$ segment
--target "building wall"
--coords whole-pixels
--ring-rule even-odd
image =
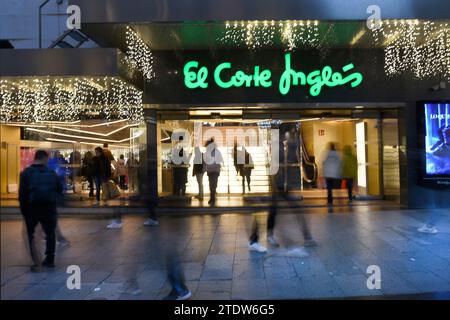
[[[8,186],[15,185],[17,188],[19,183],[20,165],[20,127],[12,127],[8,126],[0,125],[1,148],[0,149],[0,192],[4,194],[11,190]]]
[[[23,49],[39,48],[39,42],[38,13],[39,7],[45,0],[0,0],[0,39],[10,41],[14,48]],[[47,48],[60,36],[67,30],[66,24],[67,16],[66,10],[68,5],[68,0],[62,0],[60,5],[56,0],[51,0],[42,8],[42,48]],[[91,47],[95,45],[93,42],[84,43],[82,47]]]

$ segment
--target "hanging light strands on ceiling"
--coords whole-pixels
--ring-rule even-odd
[[[133,122],[143,121],[142,91],[120,79],[108,77],[100,78],[50,78],[10,80],[4,79],[0,80],[0,122],[25,122],[30,123],[48,121],[63,121],[68,122],[86,118],[103,118],[107,120],[116,119],[127,119]]]
[[[126,33],[126,60],[135,68],[139,70],[143,73],[145,80],[151,80],[155,76],[153,68],[154,60],[153,54],[149,47],[145,43],[134,30],[131,29],[131,27],[127,26]]]

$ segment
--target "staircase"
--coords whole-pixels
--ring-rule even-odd
[[[246,182],[246,194],[268,193],[270,191],[268,171],[266,164],[269,163],[267,159],[268,156],[266,143],[267,139],[263,142],[259,142],[258,146],[247,147],[246,149],[251,155],[254,167],[251,174],[251,184],[250,182],[251,191],[248,191],[247,184]],[[238,195],[242,194],[242,177],[238,175],[234,166],[233,153],[233,147],[220,147],[218,148],[222,155],[224,162],[219,178],[217,192],[220,194],[233,194]],[[193,162],[192,158],[188,173],[188,181],[186,190],[188,194],[198,194],[198,185],[195,177],[192,176]],[[205,194],[209,194],[209,184],[206,172],[203,179],[204,190]],[[258,130],[256,131],[265,130],[257,127],[245,127],[245,129],[251,128]],[[266,131],[260,132],[265,136]]]

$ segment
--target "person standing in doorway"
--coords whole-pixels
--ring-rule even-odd
[[[19,199],[21,211],[25,221],[29,247],[33,263],[31,267],[31,272],[36,272],[41,270],[41,266],[54,268],[56,239],[57,211],[56,206],[58,197],[63,191],[63,187],[60,180],[54,171],[47,167],[48,161],[48,155],[46,151],[42,150],[38,150],[35,154],[34,163],[23,171],[20,176]],[[46,244],[45,259],[41,262],[35,245],[34,236],[35,228],[40,223],[46,235]]]
[[[205,169],[207,173],[209,181],[210,195],[210,199],[208,204],[213,205],[216,203],[216,196],[218,180],[220,175],[221,166],[223,162],[223,157],[216,144],[213,137],[206,142],[206,152],[204,153]]]
[[[184,137],[181,135],[177,144],[172,151],[172,166],[173,170],[174,190],[173,195],[183,197],[186,195],[186,186],[188,179],[188,171],[190,158],[187,146],[183,144]]]
[[[122,154],[117,162],[117,173],[119,181],[119,185],[120,189],[124,190],[126,189],[125,180],[127,172],[127,169],[125,165],[125,159],[123,154]]]
[[[87,151],[84,156],[83,158],[82,165],[82,173],[84,177],[85,177],[89,185],[89,196],[90,198],[94,197],[94,170],[93,155],[91,151]]]
[[[325,159],[323,163],[323,175],[326,181],[327,195],[327,201],[328,205],[332,205],[333,201],[333,196],[332,191],[334,187],[338,182],[339,179],[341,179],[341,171],[342,167],[341,163],[341,158],[337,151],[334,143],[330,142],[328,147],[329,149]]]
[[[203,158],[203,154],[200,149],[200,147],[195,147],[194,152],[194,158],[193,171],[192,176],[195,176],[198,184],[199,192],[197,196],[195,197],[199,199],[199,200],[203,200],[204,195],[203,182],[203,178],[205,170]]]
[[[356,156],[352,153],[352,149],[350,145],[346,145],[343,149],[342,168],[342,178],[345,179],[348,193],[349,204],[353,203],[353,189],[354,181],[357,176],[357,160]]]
[[[111,175],[111,164],[109,159],[105,155],[101,147],[97,147],[95,150],[95,155],[93,159],[94,169],[94,177],[96,188],[96,202],[93,204],[96,206],[100,205],[100,196],[101,188],[102,184],[106,182],[110,179]]]

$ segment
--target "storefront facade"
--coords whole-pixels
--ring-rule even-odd
[[[188,133],[191,139],[187,147],[191,155],[187,167],[186,196],[191,197],[198,193],[197,181],[192,172],[195,146],[203,148],[205,141],[213,136],[217,141],[224,160],[218,191],[223,197],[269,195],[274,134],[282,139],[293,128],[299,138],[298,157],[294,162],[285,157],[279,164],[280,171],[287,166],[298,168],[294,177],[284,174],[283,179],[295,179],[295,191],[306,197],[324,197],[322,158],[330,141],[342,149],[348,145],[358,157],[357,198],[392,199],[409,206],[450,207],[446,170],[437,175],[423,175],[427,148],[423,146],[421,120],[425,101],[436,105],[440,117],[438,128],[449,126],[449,62],[450,30],[448,17],[443,16],[445,1],[434,1],[428,7],[418,0],[396,5],[378,0],[384,22],[382,29],[371,29],[365,1],[354,2],[350,10],[346,1],[329,2],[283,1],[275,6],[269,1],[249,2],[244,5],[207,1],[168,1],[161,7],[157,2],[137,1],[125,9],[126,1],[71,1],[82,9],[82,31],[102,47],[95,49],[2,50],[0,72],[2,79],[2,193],[14,193],[17,177],[28,149],[38,147],[63,151],[68,159],[67,176],[75,176],[73,172],[83,167],[82,156],[95,145],[109,143],[116,158],[122,155],[130,163],[125,194],[174,199],[173,154],[180,132]],[[23,79],[35,80],[43,78],[56,88],[63,82],[75,96],[87,96],[74,101],[55,103],[56,93],[49,93],[49,105],[66,106],[67,112],[37,119],[36,105],[30,118],[20,118],[21,112],[9,106],[23,103],[21,88]],[[251,183],[242,189],[243,179],[237,172],[233,145],[239,138],[253,158]],[[88,106],[74,116],[70,111],[72,105]],[[450,161],[450,154],[437,155],[440,161]],[[434,185],[423,183],[425,178],[443,183]],[[36,58],[39,63],[25,63]],[[13,90],[10,100],[4,99]],[[205,176],[205,194],[208,184]]]

